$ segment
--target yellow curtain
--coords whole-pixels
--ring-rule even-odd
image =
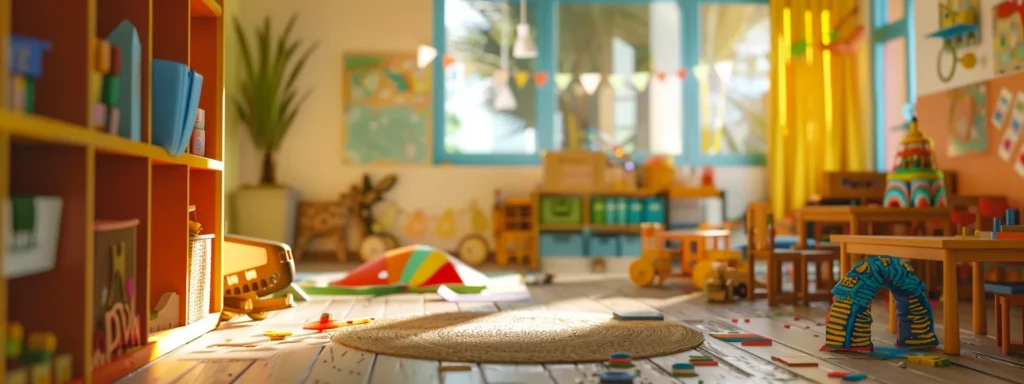
[[[831,44],[834,35],[839,39],[849,36],[861,20],[860,14],[847,18],[856,8],[857,0],[771,0],[770,4],[773,40],[770,101],[768,165],[772,211],[778,219],[794,209],[804,206],[810,196],[818,191],[823,171],[860,171],[866,168],[864,136],[865,123],[862,118],[862,107],[859,95],[858,57],[864,53],[861,47],[853,54],[834,54],[821,48],[823,44]],[[799,46],[807,46],[802,54]],[[833,27],[840,28],[832,34]]]

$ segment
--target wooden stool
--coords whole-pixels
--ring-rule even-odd
[[[832,272],[832,267],[833,263],[838,263],[839,258],[838,253],[828,250],[806,250],[800,252],[800,260],[799,264],[803,269],[804,272],[794,277],[794,282],[799,281],[799,285],[800,291],[796,292],[804,305],[808,305],[811,301],[821,301],[830,302],[832,298],[831,288],[834,286],[836,281]],[[809,283],[809,265],[815,265],[815,288],[812,290]]]
[[[1024,343],[1016,344],[1011,344],[1010,329],[1010,310],[1013,306],[1024,307],[1024,283],[985,283],[985,291],[994,295],[996,324],[996,333],[995,338],[999,347],[1004,355],[1009,355],[1011,351],[1019,352],[1024,351]]]
[[[765,258],[767,262],[767,300],[770,307],[779,304],[798,304],[800,297],[800,293],[804,290],[801,286],[803,280],[797,276],[805,275],[805,265],[802,265],[802,259],[801,252],[794,250],[788,250],[776,249],[769,252]],[[793,267],[792,274],[793,288],[790,292],[783,291],[783,268],[786,263],[792,263]],[[750,268],[754,268],[751,264]]]

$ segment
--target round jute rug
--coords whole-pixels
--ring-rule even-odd
[[[459,362],[496,363],[566,363],[606,361],[611,353],[620,352],[630,353],[634,358],[644,358],[671,354],[695,348],[703,342],[703,334],[676,322],[664,321],[618,321],[607,315],[568,312],[528,311],[511,311],[507,312],[461,312],[381,319],[367,324],[342,328],[332,337],[334,342],[367,352],[410,358]]]

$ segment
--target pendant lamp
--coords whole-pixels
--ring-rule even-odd
[[[492,79],[494,83],[494,88],[495,93],[493,101],[493,107],[499,111],[514,111],[517,107],[517,101],[510,85],[509,84],[509,75],[508,71],[499,69],[494,71]]]
[[[531,37],[531,30],[530,26],[527,22],[527,11],[526,0],[520,0],[520,20],[516,28],[516,38],[513,47],[513,57],[517,59],[535,59],[538,55],[537,47],[534,41]]]
[[[418,46],[417,57],[417,65],[419,69],[423,69],[430,65],[430,64],[437,56],[437,49],[429,45],[422,44]]]

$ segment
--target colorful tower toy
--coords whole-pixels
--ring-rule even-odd
[[[908,125],[908,132],[901,142],[895,167],[886,175],[887,183],[883,201],[885,207],[913,208],[946,207],[946,194],[943,173],[936,166],[929,139],[920,132],[915,116]]]

